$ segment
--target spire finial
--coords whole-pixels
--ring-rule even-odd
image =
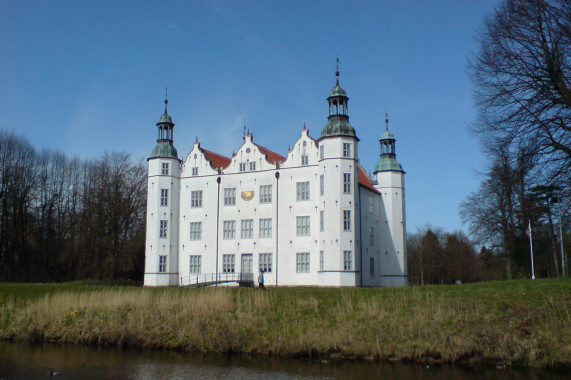
[[[385,113],[385,119],[386,129],[388,132],[388,123],[389,125],[388,113]]]
[[[243,129],[243,137],[247,136],[246,135],[246,127],[244,124]]]
[[[337,85],[339,85],[339,65],[340,59],[339,61],[339,57],[337,54],[336,61],[336,71],[335,73],[337,81]]]
[[[165,114],[169,113],[167,112],[168,96],[168,88],[169,87],[165,86],[165,101],[164,99],[165,107]]]

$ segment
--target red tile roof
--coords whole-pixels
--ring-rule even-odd
[[[210,151],[202,148],[200,148],[200,149],[209,161],[213,169],[224,168],[226,168],[231,163],[231,159],[226,157]]]
[[[380,194],[380,192],[372,185],[368,176],[365,172],[365,171],[359,164],[358,166],[358,181],[359,185],[364,187],[371,191],[376,192],[374,193]]]
[[[261,153],[266,155],[266,159],[269,163],[274,164],[274,162],[279,162],[277,163],[283,162],[287,159],[286,158],[264,147],[254,143],[255,146],[259,149]]]

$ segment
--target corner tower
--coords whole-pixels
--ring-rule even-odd
[[[358,199],[358,153],[357,144],[359,140],[356,135],[355,130],[349,122],[348,109],[348,98],[345,91],[339,84],[339,70],[336,69],[336,82],[327,99],[328,105],[328,122],[322,130],[319,140],[319,175],[320,179],[319,200],[320,235],[318,243],[320,251],[319,285],[328,286],[360,286],[360,248],[358,232],[360,228],[357,203]]]
[[[396,159],[395,138],[388,128],[388,115],[385,120],[385,130],[381,137],[380,142],[381,153],[380,160],[376,166],[374,173],[377,183],[375,187],[381,194],[381,286],[403,286],[408,284],[407,267],[406,238],[404,170]]]
[[[180,161],[173,143],[173,134],[174,124],[167,110],[168,100],[165,98],[165,111],[156,124],[158,131],[157,143],[148,160],[148,181],[147,218],[144,286],[176,286],[179,282],[178,259],[179,201],[180,181]]]

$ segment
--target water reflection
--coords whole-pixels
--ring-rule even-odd
[[[569,379],[571,374],[569,370],[552,371],[508,368],[500,371],[493,366],[465,366],[433,365],[428,368],[424,365],[395,363],[382,363],[346,361],[331,361],[254,357],[246,355],[231,355],[184,353],[128,349],[93,347],[82,347],[73,345],[35,344],[24,342],[0,342],[0,379],[34,379],[49,378],[49,370],[62,371],[61,379],[131,379],[135,380],[174,379],[386,379],[413,380],[460,379],[470,380],[493,379],[528,380],[559,379]]]

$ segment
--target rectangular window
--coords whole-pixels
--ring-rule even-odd
[[[235,237],[235,222],[236,221],[233,220],[229,221],[223,221],[223,239],[227,240],[234,239]]]
[[[167,260],[167,256],[166,255],[163,255],[159,256],[159,268],[158,272],[161,273],[165,273],[166,271]]]
[[[272,219],[270,218],[259,219],[259,238],[271,238],[272,236]]]
[[[162,206],[168,206],[168,189],[161,189],[161,193],[160,204]]]
[[[374,258],[371,257],[370,260],[370,276],[374,276],[375,274]]]
[[[322,271],[324,270],[324,251],[320,251],[320,262],[319,266],[321,272]]]
[[[190,240],[201,240],[202,238],[201,234],[202,230],[202,223],[200,222],[191,222],[190,225]]]
[[[272,271],[272,253],[260,253],[259,256],[259,268],[261,272],[262,270],[267,273],[271,273]]]
[[[236,188],[224,188],[224,205],[227,206],[234,206],[236,203]]]
[[[201,208],[202,206],[202,190],[198,190],[194,191],[191,191],[191,208]]]
[[[301,253],[297,253],[296,256],[296,272],[299,273],[309,273],[310,269],[310,253],[308,252],[303,252]]]
[[[349,194],[351,193],[351,174],[349,173],[344,173],[343,176],[343,192]]]
[[[323,232],[324,230],[324,210],[320,210],[320,232]]]
[[[249,165],[249,170],[251,171],[255,171],[256,169],[256,162],[250,162]]]
[[[245,172],[246,170],[246,163],[240,163],[239,166],[239,171],[241,172]]]
[[[371,215],[374,211],[374,201],[373,197],[369,197],[368,200],[368,210]]]
[[[320,195],[323,196],[324,196],[324,175],[322,175],[324,174],[320,175]]]
[[[223,265],[222,272],[225,273],[234,273],[235,271],[235,259],[234,261],[235,255],[233,254],[224,254],[222,255],[223,261]]]
[[[352,251],[349,251],[345,250],[344,253],[343,258],[344,256],[344,270],[352,270]]]
[[[168,175],[169,173],[169,163],[162,163],[162,175]]]
[[[306,166],[304,165],[308,165],[308,156],[306,155],[302,155],[301,158],[301,165]]]
[[[190,258],[190,268],[189,273],[192,274],[200,274],[201,272],[201,256],[199,255],[191,255]]]
[[[375,242],[375,232],[374,227],[369,227],[369,244],[370,246],[374,246]]]
[[[343,215],[344,232],[345,231],[351,231],[351,211],[349,210],[344,210]]]
[[[247,219],[241,221],[241,238],[244,239],[249,239],[253,238],[253,219]]]
[[[343,143],[343,157],[350,158],[351,158],[351,144],[349,143]]]
[[[296,235],[299,236],[309,236],[310,234],[310,216],[297,216],[296,219]]]
[[[324,158],[324,145],[320,145],[320,159],[323,160]]]
[[[192,170],[192,176],[198,176],[198,167],[193,167]]]
[[[167,238],[167,220],[160,220],[160,238]]]
[[[310,185],[309,181],[305,182],[297,182],[296,185],[296,197],[297,201],[306,201],[310,199]]]
[[[272,201],[272,185],[260,185],[260,203],[271,203]]]

